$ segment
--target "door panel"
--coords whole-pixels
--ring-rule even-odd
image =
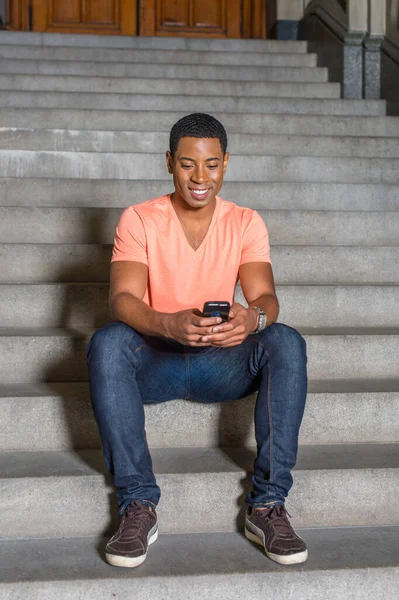
[[[140,35],[147,36],[171,36],[202,37],[241,38],[242,0],[140,0]]]
[[[98,23],[103,23],[110,24],[116,21],[115,7],[116,9],[115,3],[111,0],[107,0],[103,2],[89,2],[87,5],[86,22],[91,24]]]
[[[176,1],[166,0],[157,0],[156,9],[158,16],[157,23],[158,27],[164,28],[173,27],[184,28],[190,30],[206,27],[215,28],[219,31],[223,31],[224,27],[224,22],[222,16],[225,12],[225,0],[200,1],[198,0],[180,0]]]
[[[137,35],[137,0],[9,0],[11,19],[10,28],[15,29],[45,32],[80,33],[127,35]]]
[[[257,38],[264,39],[266,35],[266,0],[140,0],[140,36],[172,36],[195,37],[240,38]]]
[[[33,31],[80,33],[115,34],[136,35],[136,0],[33,0]]]
[[[157,0],[155,9],[157,14],[157,28],[179,27],[183,27],[185,28],[190,26],[190,0],[180,0],[177,2],[172,2],[164,0]]]
[[[67,3],[54,1],[50,2],[48,8],[50,16],[50,21],[55,23],[74,24],[83,22],[82,5],[82,0],[71,0]]]
[[[225,13],[225,2],[208,2],[204,3],[198,0],[193,1],[193,25],[196,27],[215,27],[222,31],[223,25],[223,16]],[[207,7],[203,7],[205,3]]]

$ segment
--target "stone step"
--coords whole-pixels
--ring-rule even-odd
[[[257,209],[288,210],[392,211],[399,209],[399,185],[381,184],[360,184],[261,182],[224,182],[221,196],[242,205]],[[0,177],[0,206],[11,206],[84,207],[115,207],[121,209],[133,203],[160,196],[173,190],[172,184],[163,180],[99,180],[43,178],[14,178]]]
[[[328,82],[328,69],[323,67],[278,67],[271,66],[197,65],[163,64],[151,63],[121,63],[109,62],[71,61],[29,60],[8,58],[0,59],[0,73],[9,73],[38,75],[70,75],[116,77],[165,78],[219,80],[264,81],[307,82]]]
[[[276,287],[280,305],[279,321],[291,325],[296,328],[313,328],[395,327],[399,322],[399,285],[363,285],[351,286],[329,285],[317,286],[282,285]],[[108,299],[108,285],[84,283],[78,284],[61,284],[0,284],[0,327],[57,327],[78,328],[82,327],[97,328],[109,322]],[[240,286],[236,287],[236,301],[246,305]]]
[[[260,210],[259,214],[267,225],[271,242],[275,246],[293,245],[322,246],[399,246],[399,212],[344,211],[298,211]],[[2,243],[91,244],[112,244],[117,224],[121,213],[121,209],[85,208],[0,207],[0,237]]]
[[[292,157],[282,157],[251,155],[231,155],[225,178],[229,181],[263,181],[300,182],[310,181],[314,182],[349,183],[380,183],[399,184],[399,159],[379,158],[317,157],[296,156]],[[151,180],[164,178],[169,181],[164,154],[153,154],[150,162],[146,153],[102,153],[0,150],[0,171],[4,177],[44,177],[99,179],[138,179]]]
[[[372,600],[381,597],[382,590],[385,598],[396,596],[398,580],[399,527],[383,527],[309,529],[299,532],[306,540],[309,551],[309,560],[304,564],[289,567],[289,572],[266,558],[256,545],[250,542],[240,533],[213,533],[189,535],[161,535],[150,551],[146,563],[138,569],[117,569],[109,567],[103,558],[106,539],[92,538],[5,540],[0,543],[0,554],[3,567],[3,581],[0,585],[3,600],[12,600],[29,597],[65,600],[95,596],[97,600],[108,600],[112,597],[123,598],[131,596],[161,600],[168,598],[185,600],[202,596],[210,600],[235,600],[247,595],[255,600],[262,600],[266,585],[268,594],[276,600],[285,600],[290,597],[300,600],[321,600],[327,588],[329,600],[353,599]]]
[[[109,322],[108,298],[109,286],[105,284],[93,284],[89,283],[75,284],[60,284],[0,284],[0,327],[57,327],[65,327],[69,328],[82,327],[97,328]],[[389,291],[386,297],[390,298]]]
[[[277,284],[329,285],[338,284],[397,284],[397,267],[399,259],[399,247],[366,246],[362,247],[306,246],[274,246],[272,252],[273,270]],[[0,244],[0,283],[31,283],[108,282],[111,246],[89,244]]]
[[[164,152],[169,146],[169,133],[145,132],[102,131],[86,130],[81,131],[56,129],[22,129],[5,127],[0,129],[0,148],[10,150],[61,151],[68,152],[129,152],[133,149],[137,152],[150,154]],[[230,134],[228,138],[228,149],[231,154],[244,154],[278,156],[313,156],[399,158],[399,138],[336,136],[268,135],[242,134]]]
[[[397,355],[399,351],[399,329],[395,328],[334,328],[317,329],[300,328],[307,342],[308,354],[308,376],[313,379],[351,379],[355,378],[376,379],[386,378],[391,379],[399,378]],[[74,330],[43,328],[33,328],[23,329],[5,328],[0,330],[0,353],[3,357],[0,366],[0,380],[4,383],[31,383],[45,381],[87,381],[85,347],[91,333],[84,328]]]
[[[58,537],[100,535],[115,528],[117,518],[110,481],[104,481],[104,467],[100,451],[0,453],[0,519],[3,537]],[[290,494],[287,506],[296,527],[399,525],[399,512],[396,499],[399,482],[399,444],[352,444],[344,445],[300,447],[294,476],[295,484]],[[252,470],[255,453],[254,449],[208,449],[190,448],[164,449],[152,450],[153,466],[163,494],[158,511],[160,527],[163,533],[201,533],[219,531],[237,531],[237,522],[242,523],[243,509],[237,501],[249,487],[246,475]],[[51,504],[51,510],[42,511],[49,498],[61,499]],[[382,503],[385,510],[375,510]]]
[[[399,247],[367,246],[362,247],[308,246],[275,246],[272,251],[273,269],[277,284],[329,285],[334,284],[384,284],[397,283],[397,267],[399,256]],[[111,246],[94,244],[0,244],[0,283],[73,283],[89,281],[95,283],[108,282],[111,253]],[[346,269],[342,269],[342,264],[346,264]],[[328,272],[325,264],[329,265]]]
[[[229,134],[238,133],[252,134],[344,136],[369,137],[399,137],[399,119],[395,117],[379,116],[300,115],[277,114],[213,113],[224,125]],[[78,130],[92,129],[113,131],[117,130],[128,131],[159,131],[168,132],[176,121],[187,114],[187,112],[170,112],[158,111],[154,119],[154,111],[121,111],[42,108],[3,108],[0,112],[0,127],[31,128],[34,122],[36,128],[47,128]]]
[[[224,51],[255,52],[286,52],[290,53],[297,52],[304,53],[307,49],[307,41],[299,41],[261,40],[238,39],[187,38],[179,37],[150,37],[128,36],[67,34],[63,33],[49,33],[15,32],[2,31],[0,38],[0,45],[22,45],[85,48],[115,48],[181,50]]]
[[[386,104],[384,100],[358,100],[291,98],[254,98],[246,96],[232,97],[223,96],[219,97],[212,95],[181,96],[142,94],[125,94],[66,92],[11,91],[0,91],[0,107],[10,108],[65,108],[85,110],[160,111],[175,110],[186,111],[187,113],[204,111],[205,106],[207,111],[212,112],[219,110],[229,113],[262,114],[286,114],[331,115],[354,115],[381,116],[386,114]]]
[[[99,62],[126,63],[133,64],[138,63],[188,65],[261,66],[290,67],[317,67],[317,54],[303,53],[254,52],[226,51],[209,51],[153,49],[118,49],[104,48],[99,52],[98,48],[34,46],[23,45],[19,46],[11,45],[1,45],[1,58],[6,59],[39,60],[52,61]]]
[[[242,96],[248,95],[248,83],[241,81],[226,81],[186,79],[168,79],[100,77],[89,76],[84,78],[77,76],[37,75],[33,76],[13,74],[1,74],[0,79],[1,90],[50,91],[120,93],[125,93],[188,95]],[[315,83],[275,82],[251,81],[250,97],[265,97],[272,96],[277,97],[340,98],[340,83]]]
[[[33,451],[87,449],[100,448],[100,439],[90,403],[88,385],[84,383],[53,383],[49,384],[6,385],[0,386],[0,420],[2,424],[2,435],[0,439],[0,451]],[[332,381],[322,382],[326,391],[311,391],[320,388],[321,382],[310,381],[306,410],[300,433],[300,445],[360,443],[384,443],[398,441],[397,416],[399,409],[399,380],[394,382],[363,381],[337,382]],[[182,400],[146,406],[146,433],[150,448],[169,448],[192,447],[194,441],[197,448],[212,447],[255,446],[253,422],[254,398],[250,397],[244,400],[215,404],[202,404]]]

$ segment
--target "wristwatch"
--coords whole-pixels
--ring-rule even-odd
[[[255,306],[252,306],[249,308],[254,309],[258,312],[258,322],[257,326],[255,330],[250,333],[252,334],[256,334],[258,333],[266,328],[267,320],[267,316],[264,311],[260,308]]]

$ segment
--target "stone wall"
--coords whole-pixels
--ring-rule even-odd
[[[323,20],[317,13],[310,12],[307,16],[301,20],[299,27],[298,38],[302,40],[307,40],[309,51],[318,54],[318,65],[329,68],[329,77],[330,81],[342,83],[343,79],[344,38],[346,31],[346,26],[336,23],[334,28],[329,25],[329,20],[327,14]]]

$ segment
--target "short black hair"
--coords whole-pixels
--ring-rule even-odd
[[[221,148],[224,156],[227,149],[227,135],[224,126],[217,119],[210,115],[205,113],[192,113],[182,118],[173,125],[170,133],[169,148],[172,155],[176,152],[180,139],[184,137],[205,138],[218,138],[220,142]]]

